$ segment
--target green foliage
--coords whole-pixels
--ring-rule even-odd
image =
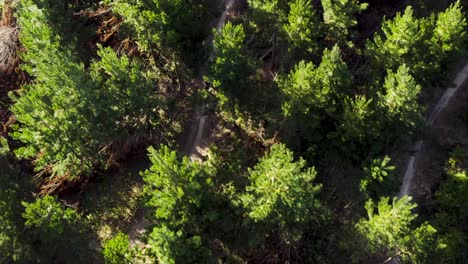
[[[144,191],[148,197],[147,206],[152,209],[153,220],[156,224],[150,237],[151,250],[157,258],[165,263],[178,263],[182,260],[189,260],[185,263],[205,263],[210,259],[207,249],[199,235],[201,228],[206,227],[217,217],[216,212],[210,208],[217,203],[210,199],[210,190],[214,187],[211,179],[197,163],[191,163],[186,156],[180,161],[175,151],[171,151],[167,146],[163,146],[157,151],[151,147],[148,149],[150,159],[152,163],[151,168],[141,174],[146,184]]]
[[[209,0],[179,0],[175,1],[159,0],[137,0],[131,1],[123,0],[109,1],[105,1],[112,7],[113,12],[124,18],[124,32],[136,40],[141,50],[152,53],[155,51],[169,53],[176,52],[180,54],[183,52],[187,55],[198,52],[205,37],[210,33],[206,26],[210,21],[209,7],[214,5],[215,1]]]
[[[103,252],[105,263],[110,264],[126,264],[133,263],[133,258],[134,258],[132,250],[130,248],[130,242],[128,236],[122,233],[118,233],[115,237],[105,243],[103,248]]]
[[[449,56],[460,55],[466,36],[464,30],[467,24],[459,2],[449,7],[446,11],[426,18],[419,18],[415,17],[412,7],[407,7],[403,14],[399,13],[391,20],[387,20],[383,22],[382,27],[383,35],[376,33],[374,40],[367,43],[368,54],[373,58],[374,64],[389,70],[396,70],[401,64],[406,64],[417,79],[421,81],[426,81],[435,79],[440,71],[441,62]]]
[[[21,41],[27,52],[22,53],[22,58],[29,63],[25,68],[36,79],[33,84],[25,86],[20,94],[20,98],[13,96],[15,103],[11,110],[21,124],[16,127],[13,137],[27,144],[16,151],[19,157],[32,157],[40,153],[40,158],[35,162],[38,170],[44,169],[48,164],[54,164],[54,172],[63,175],[70,171],[79,173],[89,171],[93,163],[93,153],[84,147],[90,140],[83,132],[83,128],[89,127],[88,121],[80,116],[77,109],[82,103],[79,97],[79,88],[88,86],[84,73],[84,66],[76,62],[70,53],[61,51],[59,38],[48,25],[43,11],[37,8],[37,6],[24,3],[19,10],[19,23],[22,28]]]
[[[201,237],[197,235],[189,235],[182,230],[174,231],[163,224],[159,227],[155,227],[150,236],[150,244],[155,248],[152,248],[159,262],[171,264],[182,263],[214,263],[208,248],[203,245],[203,242]]]
[[[419,74],[426,73],[438,65],[431,56],[431,52],[430,48],[427,44],[431,37],[432,30],[432,18],[425,18],[419,19],[415,17],[412,7],[408,6],[403,14],[399,13],[391,20],[385,20],[382,25],[382,35],[376,33],[372,42],[370,40],[367,44],[367,48],[369,53],[378,64],[389,70],[396,70],[400,65],[405,64],[414,72]]]
[[[362,95],[358,95],[353,98],[346,97],[344,101],[344,106],[338,130],[342,141],[349,150],[356,151],[360,149],[359,143],[366,143],[375,137],[377,127],[375,127],[375,122],[373,119],[375,111],[374,108],[373,99],[368,99]]]
[[[8,140],[6,138],[2,137],[0,137],[0,155],[1,157],[6,156],[9,154],[10,150],[8,143]]]
[[[464,51],[465,42],[466,38],[466,29],[467,24],[466,19],[459,0],[444,11],[438,14],[433,36],[432,41],[434,43],[438,46],[438,50],[446,54],[449,53],[449,55],[456,56],[460,54]]]
[[[411,203],[411,197],[406,196],[400,199],[394,198],[390,205],[388,197],[381,198],[377,206],[370,199],[365,205],[368,215],[368,219],[362,219],[356,224],[356,228],[363,237],[366,248],[370,253],[385,253],[390,256],[394,256],[399,255],[405,260],[411,261],[413,263],[425,263],[427,256],[431,253],[436,231],[430,224],[424,223],[415,229],[411,223],[417,218],[417,214],[412,213],[412,210],[418,205]]]
[[[320,23],[313,6],[311,0],[296,0],[289,3],[290,9],[288,16],[288,21],[283,27],[289,38],[289,40],[292,44],[294,49],[299,50],[304,50],[310,53],[314,53],[318,48],[318,39],[321,33]]]
[[[245,33],[242,25],[238,25],[234,26],[232,23],[228,22],[219,33],[213,30],[215,36],[214,39],[215,57],[211,64],[210,75],[209,79],[213,82],[214,87],[218,87],[222,90],[218,90],[220,100],[222,104],[226,103],[228,99],[234,99],[247,90],[249,76],[253,71],[252,63],[247,54],[244,47]]]
[[[393,171],[395,170],[395,166],[389,164],[391,160],[387,155],[382,159],[373,159],[368,166],[364,167],[364,176],[360,183],[360,191],[364,193],[367,198],[375,198],[380,195],[388,193],[392,188],[387,187],[395,187],[393,186],[386,186],[390,179],[390,183],[393,179]]]
[[[103,48],[99,46],[98,54],[99,60],[92,63],[90,67],[90,76],[94,83],[100,88],[94,93],[85,94],[87,100],[93,108],[89,114],[93,114],[93,121],[100,124],[99,130],[104,133],[102,142],[107,142],[112,139],[116,142],[123,142],[127,139],[133,136],[145,135],[151,127],[157,125],[157,109],[159,101],[153,94],[154,85],[148,75],[143,69],[143,66],[137,61],[132,61],[126,56],[118,57],[114,50],[110,48]]]
[[[23,242],[21,237],[22,233],[22,228],[20,210],[21,212],[20,199],[18,192],[17,179],[20,175],[19,170],[10,164],[9,160],[4,153],[0,153],[0,235],[0,263],[12,263],[21,262],[23,257],[26,246]],[[4,138],[0,136],[0,141],[4,141]]]
[[[447,171],[448,178],[443,182],[435,194],[436,202],[435,208],[436,212],[434,215],[433,221],[441,233],[437,255],[439,263],[463,263],[468,259],[468,255],[465,250],[468,244],[468,237],[464,231],[459,228],[463,225],[468,207],[468,199],[466,194],[468,191],[468,179],[467,172],[459,168],[456,160],[452,158],[449,162],[449,167]]]
[[[18,21],[22,28],[21,41],[26,50],[22,55],[22,59],[28,63],[23,67],[35,79],[16,94],[11,94],[14,104],[11,109],[19,123],[12,136],[26,145],[16,150],[18,156],[24,158],[35,157],[36,170],[51,170],[52,175],[69,176],[89,175],[96,165],[103,166],[109,146],[116,145],[133,136],[144,135],[151,122],[156,106],[156,102],[151,94],[152,84],[140,64],[129,60],[126,56],[118,57],[112,49],[99,47],[98,54],[101,60],[92,62],[88,73],[70,50],[60,45],[60,39],[49,25],[43,11],[34,5],[23,5],[19,10],[19,17]]]
[[[254,9],[260,10],[267,13],[273,14],[279,18],[280,20],[284,18],[285,16],[285,10],[287,10],[288,2],[290,1],[284,0],[248,0],[249,5],[252,9],[256,10]]]
[[[394,123],[395,130],[410,131],[422,123],[422,108],[417,101],[421,88],[410,74],[410,69],[405,65],[401,65],[396,72],[389,70],[385,80],[383,93],[378,92],[379,102],[380,106],[385,112],[388,118],[387,122],[390,121]]]
[[[357,21],[355,16],[366,9],[368,5],[367,3],[361,3],[357,0],[321,0],[322,5],[323,9],[323,16],[324,22],[328,27],[327,33],[331,39],[337,41],[341,41],[345,40],[349,33],[349,29],[357,25]]]
[[[440,187],[435,196],[440,207],[449,215],[448,219],[453,222],[450,224],[455,225],[459,224],[465,213],[468,209],[468,198],[466,194],[468,190],[468,179],[467,172],[458,168],[454,159],[452,159],[451,166],[448,171],[448,178]]]
[[[283,26],[288,23],[288,17],[289,7],[288,2],[292,2],[285,0],[248,0],[249,7],[248,10],[248,20],[245,21],[244,26],[248,36],[255,36],[255,41],[249,42],[249,47],[263,49],[268,49],[272,47],[272,44],[278,40],[281,42],[289,37],[283,31]]]
[[[341,58],[339,49],[336,45],[333,49],[324,51],[321,64],[316,68],[311,62],[307,63],[303,61],[299,62],[295,69],[278,83],[280,88],[286,96],[286,101],[283,106],[283,111],[286,116],[292,115],[297,113],[306,114],[315,114],[317,119],[323,111],[330,115],[334,113],[338,98],[345,94],[352,82],[352,77],[348,71],[346,63]]]
[[[37,198],[35,202],[31,203],[23,202],[25,209],[23,216],[25,220],[25,226],[30,235],[29,238],[33,245],[37,245],[39,254],[39,258],[42,262],[67,261],[71,263],[83,263],[91,257],[88,253],[88,242],[85,236],[86,229],[83,224],[81,216],[74,210],[69,208],[65,208],[51,196],[46,196],[42,198]]]
[[[302,233],[306,228],[319,223],[323,221],[324,213],[324,209],[317,196],[322,186],[313,182],[317,174],[315,168],[312,167],[306,168],[306,162],[302,158],[295,162],[293,152],[286,148],[285,144],[278,144],[271,147],[270,151],[262,158],[253,169],[249,169],[249,185],[246,189],[246,193],[241,198],[245,207],[248,211],[248,215],[255,221],[267,225],[272,228],[279,227],[282,235],[288,243],[296,241],[301,238]]]

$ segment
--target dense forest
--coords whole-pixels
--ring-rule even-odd
[[[468,83],[467,1],[457,0],[33,0],[0,0],[0,263],[182,263],[468,263]]]

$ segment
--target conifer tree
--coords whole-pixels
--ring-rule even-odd
[[[440,76],[440,72],[441,62],[449,56],[460,55],[463,49],[463,44],[466,38],[466,33],[463,31],[467,24],[459,3],[457,2],[449,7],[445,12],[440,13],[436,16],[432,16],[424,18],[417,18],[414,14],[412,7],[408,6],[403,14],[399,13],[391,20],[384,21],[382,25],[382,34],[376,33],[373,40],[367,43],[367,51],[373,62],[373,67],[378,67],[395,71],[400,65],[405,64],[410,68],[411,72],[419,82],[426,82],[434,79]]]
[[[17,181],[20,174],[19,170],[11,164],[7,156],[8,148],[5,138],[0,137],[0,145],[3,149],[0,153],[0,233],[0,263],[13,263],[25,261],[27,245],[25,245],[22,239],[22,226],[20,197],[18,194],[18,188]]]
[[[104,260],[106,264],[128,264],[135,263],[136,257],[130,245],[129,237],[122,233],[118,233],[115,237],[106,242],[103,248],[103,252]]]
[[[360,191],[364,193],[367,198],[374,199],[378,197],[383,194],[388,194],[392,191],[393,187],[391,183],[395,182],[393,171],[395,170],[395,166],[391,165],[391,160],[387,155],[383,158],[378,158],[371,160],[369,164],[364,167],[364,176],[360,182]]]
[[[138,44],[141,50],[152,53],[157,52],[163,52],[166,56],[174,52],[187,55],[197,52],[204,38],[209,35],[209,30],[206,26],[210,21],[210,6],[215,6],[216,2],[212,0],[180,0],[176,1],[156,0],[138,0],[132,1],[122,0],[108,1],[106,2],[112,7],[113,12],[124,18],[123,28],[127,35],[133,37]]]
[[[352,82],[352,77],[348,71],[346,63],[342,60],[339,48],[336,46],[330,50],[326,49],[323,54],[321,63],[317,68],[313,63],[299,62],[295,69],[288,74],[283,80],[279,82],[279,86],[286,96],[286,101],[283,107],[285,115],[289,115],[297,113],[305,114],[314,113],[318,114],[316,110],[330,114],[334,113],[338,98],[344,98],[343,96],[349,93],[349,89]]]
[[[237,99],[248,87],[248,76],[253,72],[252,63],[247,54],[244,47],[245,33],[242,25],[237,25],[235,26],[229,22],[222,28],[221,32],[214,32],[215,36],[214,41],[215,57],[212,62],[209,79],[211,79],[215,87],[219,87],[220,90],[218,90],[221,103],[225,103],[228,99]]]
[[[210,208],[216,203],[210,200],[210,193],[213,185],[212,180],[197,163],[191,163],[186,156],[180,161],[175,151],[171,151],[167,146],[163,146],[158,150],[149,147],[149,156],[152,163],[151,168],[141,173],[146,185],[144,191],[148,198],[147,206],[151,209],[156,225],[151,233],[149,242],[156,258],[164,263],[207,263],[211,261],[210,253],[199,233],[204,227],[208,227],[210,222],[216,218],[216,212]]]
[[[322,0],[322,6],[324,11],[323,16],[324,23],[328,26],[328,33],[331,38],[336,41],[341,41],[345,40],[349,33],[349,29],[357,25],[356,15],[363,11],[367,8],[368,4],[366,3],[361,3],[357,0]]]
[[[467,171],[460,168],[456,159],[452,158],[449,161],[449,167],[447,171],[447,178],[442,183],[435,194],[436,206],[435,205],[436,212],[433,217],[433,221],[440,233],[439,240],[438,255],[439,259],[435,260],[440,263],[460,263],[466,261],[468,254],[464,249],[468,246],[468,237],[464,231],[458,228],[462,226],[468,207],[468,198],[466,194],[468,191],[468,178]]]
[[[432,42],[437,45],[437,51],[444,53],[443,58],[450,56],[457,56],[465,51],[464,44],[466,40],[466,28],[467,24],[465,14],[462,9],[460,2],[459,0],[444,11],[437,14],[436,26],[435,27]]]
[[[317,197],[322,185],[314,183],[317,173],[314,167],[307,168],[305,160],[301,158],[297,161],[294,161],[293,152],[286,148],[285,144],[278,144],[272,146],[269,152],[257,163],[253,169],[249,169],[249,184],[246,189],[246,193],[241,198],[245,207],[248,211],[248,215],[256,222],[267,225],[268,228],[274,229],[279,228],[281,234],[288,244],[296,241],[301,238],[302,232],[308,227],[317,225],[324,220],[324,208]]]
[[[138,63],[129,60],[126,56],[118,57],[112,49],[99,47],[98,55],[101,59],[92,62],[88,70],[79,62],[70,49],[60,44],[60,38],[48,23],[43,10],[26,1],[20,5],[18,21],[22,28],[20,39],[26,51],[20,55],[26,63],[23,68],[35,79],[12,97],[14,104],[11,109],[18,122],[11,136],[26,144],[15,151],[20,158],[35,158],[36,170],[50,171],[52,175],[67,176],[89,175],[96,166],[104,167],[104,162],[108,153],[109,146],[116,145],[129,137],[145,134],[153,119],[157,101],[152,95],[152,83]]]
[[[42,198],[38,198],[32,203],[23,202],[25,209],[23,216],[25,223],[26,231],[29,235],[28,238],[32,244],[38,246],[37,251],[40,262],[51,263],[56,261],[58,262],[81,263],[89,261],[91,257],[88,246],[89,242],[86,237],[86,230],[81,217],[74,209],[66,208],[62,205],[52,196],[46,196]]]
[[[363,145],[372,144],[371,142],[376,136],[378,129],[375,119],[375,113],[373,99],[368,99],[363,95],[358,95],[353,98],[349,97],[345,97],[343,104],[343,111],[339,120],[338,133],[341,139],[340,144],[345,148],[351,153],[355,154],[361,150]]]
[[[410,131],[422,123],[422,108],[417,101],[421,88],[410,74],[410,69],[405,65],[401,65],[396,72],[389,70],[384,85],[384,91],[378,93],[379,99],[379,103],[386,113],[389,120],[393,122],[396,128],[399,128],[403,131]]]
[[[386,69],[395,71],[400,65],[405,64],[415,73],[419,74],[437,66],[433,59],[428,59],[431,55],[430,49],[426,43],[430,40],[433,28],[430,18],[420,18],[415,17],[413,9],[409,5],[403,14],[399,13],[391,20],[384,21],[382,25],[382,35],[376,33],[372,42],[367,42],[367,48],[369,53],[378,65],[382,65]]]
[[[249,6],[253,9],[261,10],[270,14],[274,14],[280,21],[284,19],[285,17],[285,11],[287,10],[288,4],[289,1],[285,0],[248,0]]]
[[[381,198],[376,206],[370,199],[366,204],[368,219],[361,219],[356,225],[358,232],[363,236],[365,245],[370,253],[384,253],[391,257],[398,255],[405,260],[409,260],[413,263],[425,263],[427,257],[433,249],[436,230],[429,223],[424,223],[414,229],[413,222],[418,216],[411,211],[417,206],[412,202],[410,197],[406,196],[400,199],[394,198],[390,205],[388,197]]]
[[[305,50],[310,53],[316,52],[318,45],[317,40],[322,31],[320,23],[311,0],[296,0],[289,3],[290,9],[288,16],[288,22],[282,26],[287,34],[291,43],[292,43],[294,48],[298,50]]]

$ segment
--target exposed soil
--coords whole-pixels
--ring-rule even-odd
[[[434,120],[432,127],[425,140],[422,148],[418,156],[418,159],[415,164],[416,171],[413,180],[410,192],[416,201],[425,202],[429,202],[436,189],[445,176],[445,170],[450,153],[458,148],[463,150],[464,154],[468,149],[468,124],[467,119],[468,109],[466,103],[468,100],[468,82],[465,81],[444,109],[440,113],[436,120]]]

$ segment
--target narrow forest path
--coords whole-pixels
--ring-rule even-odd
[[[207,112],[206,114],[206,107],[203,102],[199,105],[195,105],[194,110],[193,122],[190,126],[187,140],[184,147],[184,153],[189,157],[191,161],[196,161],[201,162],[208,154],[210,131],[213,126],[213,120]],[[242,0],[223,0],[224,9],[220,17],[215,19],[211,24],[216,25],[217,32],[220,32],[227,21],[228,15],[231,12],[235,9],[236,2],[240,2]],[[213,43],[214,39],[213,33],[206,39],[208,40],[212,49],[209,58],[212,59],[216,56],[216,48]],[[205,68],[200,72],[206,72]]]
[[[468,87],[465,83],[468,78],[468,62],[457,74],[453,82],[453,87],[446,88],[443,94],[428,117],[426,121],[431,129],[435,126],[440,127],[437,123],[440,116],[446,109],[450,104],[451,100],[456,96],[460,89],[468,89]],[[412,191],[414,178],[417,173],[418,169],[418,160],[426,158],[427,151],[424,147],[426,143],[422,140],[418,140],[413,146],[412,149],[413,153],[410,158],[405,172],[399,194],[399,197],[408,196],[406,195],[412,196]]]
[[[185,143],[183,149],[183,154],[189,157],[192,162],[202,162],[204,158],[208,155],[208,148],[209,144],[208,140],[210,136],[210,129],[213,123],[210,116],[206,111],[206,107],[204,103],[194,104],[194,108],[192,120],[187,128]],[[127,234],[129,238],[131,245],[141,244],[140,238],[146,231],[147,221],[145,218],[145,211],[141,208],[136,214]],[[233,10],[235,2],[240,0],[226,0],[221,3],[225,6],[222,14],[211,23],[209,24],[216,25],[216,29],[219,33],[226,22],[229,13]],[[216,50],[213,44],[214,36],[210,34],[207,39],[213,48],[213,49],[209,57],[211,60],[216,54]],[[200,72],[206,72],[205,68]]]

